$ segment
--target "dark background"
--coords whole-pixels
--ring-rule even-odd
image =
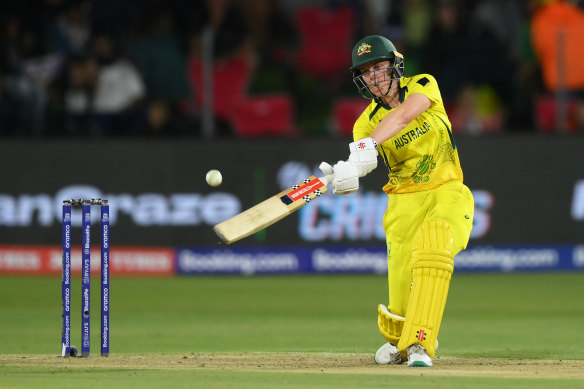
[[[52,200],[54,217],[49,225],[41,225],[37,211],[30,223],[8,226],[6,216],[12,214],[5,201],[0,201],[0,242],[7,244],[60,244],[60,205],[65,193],[56,193],[69,185],[88,185],[99,189],[102,196],[112,195],[112,210],[125,207],[123,195],[136,200],[139,196],[160,195],[168,200],[172,194],[197,194],[205,198],[223,193],[240,200],[242,210],[281,191],[278,176],[279,169],[288,161],[296,161],[312,171],[323,160],[333,162],[347,155],[347,142],[343,140],[222,140],[202,142],[165,140],[37,141],[13,141],[0,143],[0,180],[4,183],[0,195],[0,200],[45,194]],[[583,178],[580,157],[584,139],[571,137],[494,136],[490,137],[460,137],[456,139],[465,177],[465,183],[474,191],[489,191],[493,200],[491,207],[483,210],[492,222],[484,236],[473,238],[470,244],[577,243],[584,237],[584,221],[573,220],[570,213],[576,181]],[[119,209],[117,219],[112,224],[112,243],[119,245],[156,245],[185,246],[215,245],[218,240],[212,231],[213,209],[198,208],[194,211],[203,221],[189,225],[171,225],[165,222],[151,222],[141,225],[127,211]],[[259,235],[242,240],[238,245],[272,244],[277,245],[311,244],[301,239],[298,230],[298,213],[278,223]],[[361,180],[361,193],[372,193],[382,196],[381,187],[386,183],[386,169],[382,164],[372,174]],[[223,185],[212,189],[205,182],[205,173],[213,167],[223,172]],[[319,241],[314,244],[384,244],[383,240]],[[298,169],[299,178],[304,178],[302,169]],[[480,208],[482,203],[478,200],[475,205]]]

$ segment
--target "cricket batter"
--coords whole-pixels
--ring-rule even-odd
[[[353,130],[354,142],[349,145],[350,155],[347,161],[340,161],[332,167],[325,163],[321,164],[322,171],[331,177],[334,194],[345,194],[358,191],[359,179],[377,167],[379,154],[388,171],[388,183],[382,188],[388,195],[388,206],[383,219],[387,245],[388,265],[389,305],[378,305],[378,328],[387,342],[376,351],[374,359],[377,364],[399,364],[407,361],[408,366],[431,366],[437,345],[437,338],[446,302],[450,280],[454,267],[454,256],[467,246],[473,222],[474,204],[471,192],[464,184],[457,148],[436,80],[429,73],[408,77],[404,75],[404,58],[386,37],[373,35],[363,38],[353,47],[351,68],[354,82],[362,95],[372,101],[356,121]]]

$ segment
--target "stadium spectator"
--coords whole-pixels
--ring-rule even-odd
[[[53,49],[60,53],[67,55],[80,55],[84,53],[91,38],[91,28],[89,14],[89,4],[84,2],[72,2],[65,5],[64,11],[57,16],[52,28],[52,41]]]
[[[442,98],[448,104],[454,101],[463,88],[470,81],[468,60],[469,42],[467,33],[468,27],[462,14],[461,6],[453,0],[439,0],[434,13],[434,20],[426,40],[423,51],[424,55],[420,57],[419,67],[421,71],[433,74],[440,83]]]
[[[28,26],[16,15],[12,15],[7,18],[1,40],[0,47],[0,74],[2,78],[3,90],[5,94],[5,100],[11,108],[7,120],[6,127],[1,130],[4,134],[14,135],[37,136],[42,134],[45,124],[45,115],[48,102],[47,88],[59,72],[62,61],[60,56],[46,51],[46,46],[35,29]]]
[[[97,79],[97,64],[92,59],[88,58],[78,57],[71,60],[69,64],[64,82],[63,93],[63,110],[65,133],[71,135],[88,135],[95,132],[93,118],[93,96]]]
[[[166,101],[162,99],[152,99],[151,101],[147,102],[142,133],[147,136],[165,136],[176,135],[179,129],[177,125],[176,116],[171,111],[171,105]]]
[[[247,88],[251,74],[256,63],[256,48],[251,37],[251,31],[245,20],[242,9],[243,5],[231,0],[207,0],[205,4],[205,17],[201,26],[191,39],[187,63],[191,86],[195,96],[195,108],[199,116],[205,104],[205,100],[209,95],[205,88],[205,82],[210,81],[205,78],[203,65],[204,35],[210,33],[213,37],[212,55],[213,73],[211,80],[213,84],[213,104],[214,135],[223,136],[233,136],[233,130],[231,120],[232,109],[235,102],[242,98]]]
[[[471,14],[470,35],[473,40],[472,45],[472,54],[469,59],[472,71],[471,75],[474,82],[482,88],[489,87],[495,92],[496,98],[504,102],[499,107],[502,112],[492,112],[494,116],[503,115],[504,119],[498,129],[503,129],[506,123],[513,121],[522,103],[521,99],[523,96],[518,92],[519,86],[516,82],[520,67],[521,55],[521,44],[522,12],[521,3],[507,0],[484,0],[476,4]]]
[[[93,110],[97,126],[102,134],[109,135],[132,135],[140,131],[137,127],[142,102],[146,94],[145,86],[141,75],[137,69],[128,59],[121,55],[115,42],[107,34],[96,35],[92,48],[94,57],[98,65],[98,74],[93,99]]]
[[[532,16],[532,38],[533,46],[543,73],[543,80],[547,91],[558,94],[559,100],[565,100],[556,106],[556,114],[560,114],[559,110],[564,110],[565,122],[560,124],[560,130],[566,130],[571,131],[584,126],[581,113],[584,109],[584,73],[583,69],[584,57],[584,11],[578,7],[562,0],[555,0],[543,5]],[[568,105],[571,100],[578,108],[568,113]]]
[[[572,91],[584,90],[584,73],[581,68],[584,61],[584,42],[582,38],[584,34],[584,11],[568,2],[561,0],[556,0],[548,3],[535,12],[532,19],[532,38],[535,51],[542,67],[545,86],[550,90],[554,91],[561,88],[565,88]]]
[[[404,6],[403,15],[405,39],[404,43],[408,51],[408,73],[415,74],[421,72],[420,65],[426,55],[425,50],[426,42],[428,42],[432,27],[437,28],[438,17],[435,22],[433,18],[435,14],[433,11],[432,5],[429,0],[413,0],[407,2]]]
[[[492,88],[487,85],[477,87],[467,84],[459,93],[455,101],[451,103],[448,112],[451,119],[453,133],[463,133],[475,135],[483,133],[488,133],[499,132],[502,128],[504,120],[501,108],[501,102]]]
[[[180,43],[174,31],[174,25],[173,16],[169,10],[159,10],[152,18],[146,31],[128,46],[128,55],[135,61],[143,76],[146,87],[146,92],[149,97],[165,100],[175,107],[189,105],[192,95],[187,73],[186,60],[184,54],[180,48]]]

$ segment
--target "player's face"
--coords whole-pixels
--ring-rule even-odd
[[[377,97],[379,97],[387,95],[392,85],[391,78],[392,70],[390,60],[381,61],[366,65],[360,68],[363,81],[367,83],[370,91]]]

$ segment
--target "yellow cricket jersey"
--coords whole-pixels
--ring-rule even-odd
[[[431,107],[416,118],[396,135],[378,146],[378,150],[389,171],[388,177],[389,181],[382,189],[387,193],[405,193],[416,192],[435,188],[447,182],[455,180],[463,182],[463,175],[458,154],[451,130],[451,125],[445,110],[436,80],[431,75],[421,74],[411,77],[401,77],[400,82],[400,99],[402,103],[411,93],[419,93],[428,97],[432,102]],[[370,136],[381,120],[393,109],[388,106],[373,100],[356,121],[353,130],[354,141]]]

